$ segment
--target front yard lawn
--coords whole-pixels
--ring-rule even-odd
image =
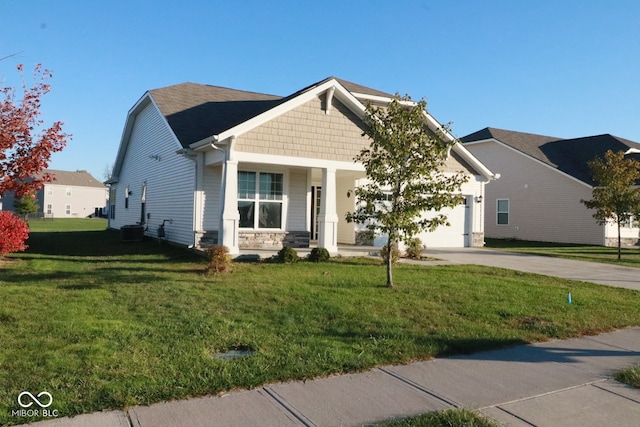
[[[621,253],[622,258],[619,262],[617,259],[617,247],[610,247],[583,245],[563,244],[548,242],[541,242],[512,239],[495,239],[485,238],[486,248],[522,253],[588,261],[640,267],[640,248],[622,248]]]
[[[395,271],[397,290],[384,288],[384,268],[374,259],[346,259],[317,264],[306,262],[289,265],[265,264],[236,264],[232,274],[205,276],[205,260],[190,252],[153,241],[122,243],[115,231],[64,231],[64,227],[57,232],[33,231],[28,252],[11,256],[0,268],[0,424],[27,422],[25,418],[12,417],[19,393],[48,391],[60,416],[209,394],[282,380],[299,379],[363,370],[387,363],[403,363],[447,354],[466,353],[528,342],[590,334],[640,324],[640,292],[478,266],[434,266],[398,265]],[[247,351],[250,355],[233,359],[217,358],[216,354],[233,350]],[[572,291],[573,305],[566,304],[567,292]]]

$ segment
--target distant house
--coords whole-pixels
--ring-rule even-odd
[[[65,171],[48,169],[43,171],[42,175],[47,174],[53,178],[51,182],[45,183],[43,188],[37,192],[36,197],[40,207],[38,213],[46,218],[84,218],[102,214],[107,205],[108,189],[103,183],[96,179],[85,170],[73,171]],[[2,199],[2,210],[13,210],[13,196],[9,194]]]
[[[633,155],[640,150],[640,144],[608,134],[568,139],[490,128],[486,128],[461,138],[464,146],[493,171],[500,173],[501,179],[487,187],[485,233],[489,238],[513,238],[525,240],[612,246],[617,246],[617,231],[614,225],[601,226],[592,218],[593,210],[587,210],[580,200],[592,199],[593,180],[587,163],[597,157],[602,157],[607,150],[620,151]],[[640,230],[633,221],[622,228],[623,242],[627,245],[638,245]]]
[[[363,136],[365,103],[370,102],[381,106],[391,101],[392,95],[343,80],[331,77],[284,97],[191,83],[185,83],[149,91],[129,111],[110,183],[111,187],[109,227],[113,228],[144,223],[146,235],[159,236],[161,224],[166,240],[190,246],[218,243],[226,245],[234,254],[241,248],[277,248],[283,245],[308,247],[312,241],[336,253],[338,244],[370,244],[375,242],[361,227],[346,222],[344,214],[355,209],[354,189],[366,178],[363,165],[354,162],[354,157],[370,142]],[[466,203],[447,211],[452,225],[421,236],[430,247],[483,245],[482,214],[484,185],[495,176],[460,144],[455,143],[444,171],[466,173],[470,179],[461,189]],[[435,131],[441,126],[425,111],[425,124]]]

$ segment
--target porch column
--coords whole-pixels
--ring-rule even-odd
[[[321,200],[320,212],[318,216],[319,227],[318,228],[318,246],[326,248],[330,254],[337,254],[338,250],[337,243],[337,228],[339,219],[337,214],[336,199],[336,169],[332,168],[328,168],[322,170],[322,184],[323,196]]]
[[[204,153],[198,153],[196,156],[196,167],[195,165],[196,173],[195,181],[194,204],[195,207],[194,212],[193,228],[197,238],[199,233],[203,231],[203,205],[204,183]],[[197,240],[194,244],[200,243]]]
[[[238,188],[237,184],[238,162],[234,160],[226,160],[223,169],[223,183],[221,196],[223,205],[218,240],[219,244],[226,246],[229,250],[231,254],[239,254],[238,235],[238,228],[240,216],[238,211],[237,196]]]

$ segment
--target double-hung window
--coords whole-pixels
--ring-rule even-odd
[[[282,229],[283,196],[283,185],[284,179],[283,174],[277,173],[238,171],[238,208],[240,215],[239,227],[243,228],[266,229]]]
[[[497,225],[509,225],[509,213],[510,203],[509,199],[497,199]]]

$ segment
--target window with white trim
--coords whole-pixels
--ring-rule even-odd
[[[497,199],[497,225],[509,225],[510,205],[510,199]]]
[[[71,215],[71,206],[72,205],[68,204],[66,205],[65,206],[65,214],[67,215]]]
[[[47,191],[47,195],[51,196],[52,194],[53,196],[53,187],[49,185],[47,187],[46,185]]]
[[[50,215],[51,213],[52,215],[52,204],[47,204],[46,209],[46,213]]]
[[[252,172],[246,171],[238,171],[238,208],[240,216],[239,227],[243,228],[266,229],[282,229],[282,224],[284,175],[280,173]]]
[[[72,195],[72,189],[69,187],[67,187],[66,190],[66,195],[67,197],[71,197]]]

